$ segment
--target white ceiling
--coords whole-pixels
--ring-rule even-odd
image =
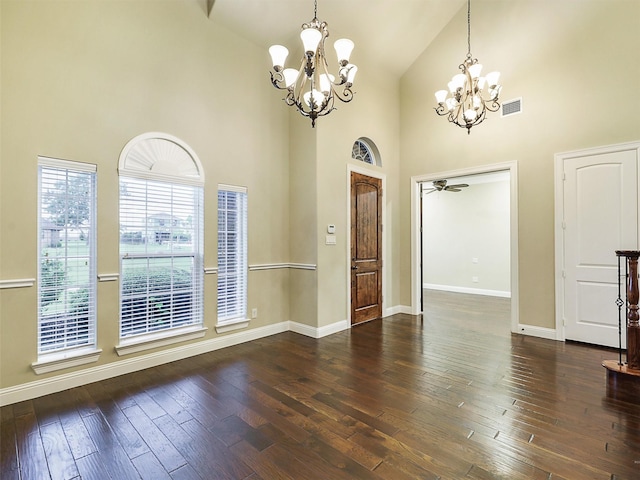
[[[385,70],[401,76],[458,11],[466,4],[465,0],[318,0],[318,19],[327,22],[332,41],[342,37],[350,38],[356,45],[352,58],[357,65],[359,58],[365,58],[369,61],[384,61]],[[210,18],[266,49],[273,44],[281,44],[292,50],[300,43],[298,37],[302,23],[312,21],[314,12],[314,0],[209,0]]]

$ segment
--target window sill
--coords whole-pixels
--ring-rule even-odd
[[[223,323],[220,323],[217,325],[215,327],[217,333],[225,333],[241,329],[248,327],[249,323],[249,319],[237,319],[239,320],[234,320]]]
[[[37,375],[91,363],[97,362],[102,351],[101,349],[92,349],[94,348],[62,353],[53,353],[44,355],[36,362],[32,363],[31,367]]]
[[[118,355],[122,356],[173,344],[201,338],[205,335],[207,328],[198,326],[196,327],[190,327],[182,329],[135,337],[135,338],[122,341],[115,348]]]

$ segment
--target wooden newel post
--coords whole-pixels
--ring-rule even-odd
[[[618,258],[618,270],[620,275],[620,257],[626,258],[627,265],[626,290],[626,302],[621,301],[620,292],[616,304],[621,307],[626,304],[627,346],[627,361],[624,365],[621,360],[606,360],[601,364],[605,367],[607,374],[607,395],[612,398],[640,405],[640,325],[638,268],[638,260],[640,256],[640,251],[632,251],[623,250],[615,252]],[[619,290],[622,285],[619,274]]]
[[[628,266],[627,291],[627,360],[628,368],[636,370],[640,370],[640,319],[639,304],[638,261],[640,255],[640,251],[616,251],[617,254],[627,258]]]

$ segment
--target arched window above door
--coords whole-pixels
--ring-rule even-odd
[[[352,159],[361,161],[372,165],[381,166],[381,161],[379,152],[373,141],[365,137],[361,137],[355,141],[352,147]]]

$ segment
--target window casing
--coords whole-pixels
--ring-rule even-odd
[[[96,165],[39,157],[39,220],[38,224],[39,236],[38,247],[39,257],[38,280],[38,326],[37,347],[39,362],[53,355],[60,355],[94,348],[96,344],[96,233],[95,224],[96,198]]]
[[[247,252],[247,188],[224,185],[219,185],[218,190],[218,272],[217,305],[218,325],[222,325],[245,321],[247,317],[247,273],[248,269]]]
[[[121,152],[118,169],[120,177],[120,343],[116,348],[120,355],[179,341],[190,332],[199,332],[198,336],[204,335],[203,320],[203,199],[204,177],[202,166],[194,151],[180,139],[160,132],[149,132],[133,138]]]

